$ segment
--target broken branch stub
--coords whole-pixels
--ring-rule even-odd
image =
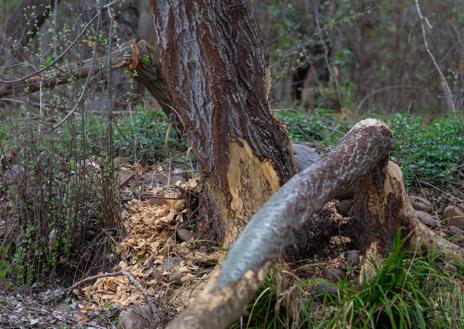
[[[350,131],[324,159],[294,176],[274,194],[252,218],[233,246],[222,266],[221,271],[210,280],[206,289],[200,293],[195,302],[180,314],[168,327],[172,329],[194,328],[225,328],[240,316],[249,301],[262,283],[271,264],[281,257],[286,247],[292,243],[296,231],[306,222],[311,223],[313,214],[340,191],[378,167],[386,164],[393,142],[391,132],[385,124],[378,120],[368,119],[360,122],[355,126]]]

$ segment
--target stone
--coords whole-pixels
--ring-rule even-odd
[[[343,279],[345,275],[345,273],[342,269],[336,268],[326,268],[324,277],[328,280],[331,281],[335,282],[339,281]]]
[[[331,286],[327,284],[319,284],[314,286],[313,286],[312,290],[311,290],[314,295],[324,295],[328,293],[333,294],[338,294],[339,290],[335,287]]]
[[[453,237],[451,241],[462,248],[464,248],[464,235],[457,235]]]
[[[294,161],[296,166],[297,172],[301,171],[312,165],[320,160],[320,156],[315,149],[303,144],[299,144],[293,143],[293,151]]]
[[[150,307],[145,304],[135,306],[121,312],[119,316],[119,322],[117,328],[120,329],[142,329],[155,328],[156,323],[159,323],[159,318],[151,312]]]
[[[180,240],[184,242],[190,241],[194,239],[194,233],[186,229],[180,229],[178,230],[177,231],[177,236],[179,239]]]
[[[349,263],[355,263],[359,262],[360,256],[361,256],[361,252],[358,250],[348,250],[347,253],[346,258]]]
[[[338,213],[345,217],[348,216],[353,204],[353,201],[351,200],[343,200],[339,202],[336,207]]]
[[[419,202],[426,205],[430,207],[432,207],[432,203],[427,199],[423,197],[416,195],[409,195],[409,199],[411,203],[415,202]]]
[[[452,264],[448,263],[446,263],[446,264],[443,268],[444,272],[451,273],[456,273],[458,271],[456,266]]]
[[[423,211],[428,213],[432,213],[433,211],[432,205],[430,201],[422,197],[414,195],[409,196],[409,198],[411,204],[415,210]]]
[[[21,165],[13,165],[6,170],[5,170],[2,176],[2,182],[6,185],[11,185],[15,183],[25,175],[25,168]]]
[[[415,213],[419,220],[426,225],[434,227],[438,226],[439,224],[438,220],[433,217],[433,216],[426,212],[418,210],[416,210]]]
[[[178,264],[182,261],[182,258],[181,258],[177,256],[173,257],[170,257],[166,259],[163,263],[161,267],[162,267],[163,271],[168,272],[169,272]]]
[[[448,225],[451,226],[455,226],[461,229],[462,230],[464,230],[464,210],[463,210],[456,206],[449,206],[444,209],[443,215],[446,220],[448,220]]]
[[[449,233],[452,235],[458,235],[464,233],[464,231],[458,227],[456,226],[450,226],[449,229]]]

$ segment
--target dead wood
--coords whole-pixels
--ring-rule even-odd
[[[264,280],[266,274],[272,263],[279,259],[285,249],[293,240],[297,231],[306,223],[305,228],[318,232],[318,224],[311,215],[348,186],[354,185],[354,200],[352,225],[357,234],[357,244],[364,252],[365,258],[370,261],[363,264],[363,272],[368,276],[373,274],[372,260],[380,261],[385,253],[389,251],[395,234],[400,227],[406,234],[413,249],[436,248],[450,257],[464,260],[464,250],[438,236],[418,220],[406,194],[401,171],[397,165],[388,161],[388,154],[392,146],[392,138],[389,128],[379,121],[368,119],[357,124],[325,158],[295,176],[267,201],[264,205],[252,218],[231,249],[219,273],[215,274],[204,291],[200,293],[196,300],[170,324],[167,328],[225,328],[240,316],[245,307]]]
[[[240,316],[245,306],[253,296],[256,290],[262,283],[266,273],[272,263],[281,257],[284,250],[292,241],[296,231],[306,222],[311,223],[314,212],[321,209],[324,204],[336,195],[338,191],[353,183],[379,166],[383,167],[387,163],[388,154],[392,147],[392,136],[388,128],[380,121],[368,119],[357,124],[324,159],[297,174],[272,196],[252,218],[233,246],[226,259],[219,274],[211,280],[207,288],[198,297],[195,302],[175,319],[167,328],[226,328],[229,324]]]

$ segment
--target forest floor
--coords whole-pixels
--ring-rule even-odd
[[[194,293],[200,289],[225,254],[225,250],[208,241],[194,240],[198,203],[198,180],[187,175],[181,168],[167,168],[159,165],[135,166],[122,167],[119,171],[124,204],[122,214],[125,236],[118,244],[116,250],[118,261],[113,267],[112,274],[84,282],[71,292],[61,287],[43,286],[20,288],[4,284],[0,290],[0,328],[116,328],[120,322],[141,321],[139,313],[127,312],[119,316],[122,310],[146,303],[147,297],[153,302],[162,316],[161,322],[168,321],[187,304]],[[315,217],[327,227],[327,238],[319,244],[315,254],[309,259],[288,260],[288,267],[293,276],[306,280],[315,280],[310,289],[312,294],[329,292],[335,289],[333,285],[343,279],[355,280],[359,274],[358,267],[362,256],[359,250],[353,249],[350,237],[344,236],[341,228],[350,218],[351,200],[337,200],[328,204]],[[450,226],[439,220],[440,215],[433,212],[432,202],[420,196],[411,196],[411,201],[421,219],[441,236],[453,240],[464,248],[464,231],[456,226]],[[131,277],[124,275],[124,271],[130,273]]]
[[[165,162],[152,164],[138,162],[134,164],[127,163],[118,168],[121,205],[122,237],[113,243],[111,265],[87,272],[84,280],[71,291],[68,286],[44,283],[21,287],[4,279],[0,281],[0,328],[118,328],[135,329],[149,327],[145,313],[147,300],[152,302],[161,323],[166,323],[178,313],[204,285],[228,251],[213,241],[196,240],[194,236],[198,218],[198,184],[192,163],[174,164],[173,157],[157,153],[165,143],[165,131],[161,129],[163,122],[158,115],[145,111],[137,114],[139,126],[123,122],[120,126],[128,136],[134,133],[141,142],[143,152],[149,147]],[[447,321],[456,321],[448,315],[464,318],[464,281],[462,264],[453,265],[440,260],[436,266],[422,255],[408,259],[409,255],[402,255],[389,264],[398,264],[398,268],[387,268],[389,282],[379,282],[380,289],[392,289],[388,300],[379,300],[374,289],[359,287],[359,265],[363,260],[362,254],[344,228],[351,217],[352,199],[331,201],[314,217],[325,230],[324,235],[288,253],[284,268],[272,274],[244,317],[230,328],[286,328],[286,318],[299,319],[308,327],[311,321],[316,323],[337,313],[357,311],[352,303],[361,302],[358,313],[351,313],[351,319],[365,315],[365,306],[370,302],[378,313],[386,312],[385,303],[410,296],[409,290],[405,295],[401,289],[417,278],[417,288],[422,297],[402,301],[408,316],[418,310],[446,321],[439,328],[451,328]],[[390,158],[401,165],[410,194],[410,200],[420,220],[444,238],[464,247],[464,202],[464,169],[462,159],[464,118],[454,116],[426,124],[417,118],[399,115],[386,119],[394,131],[397,146]],[[291,111],[278,113],[287,126],[294,142],[315,141],[310,146],[324,153],[350,128],[350,123],[336,121],[328,111],[320,111],[311,116]],[[434,309],[440,288],[443,292],[443,303],[447,305],[440,310]],[[0,236],[8,227],[5,214],[0,213]],[[0,206],[9,204],[7,194],[0,196]],[[401,273],[405,264],[412,264],[408,273]],[[2,180],[15,172],[2,172]],[[5,272],[0,257],[0,277]],[[453,328],[461,328],[464,320],[460,320]],[[115,136],[122,150],[123,140]],[[302,249],[311,257],[301,257]],[[345,297],[347,309],[342,309]],[[186,150],[178,156],[184,158]],[[310,301],[307,309],[303,304]],[[395,315],[402,315],[400,309]]]

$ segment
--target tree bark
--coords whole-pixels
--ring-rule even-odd
[[[356,125],[325,158],[297,174],[272,196],[252,218],[233,246],[222,266],[221,272],[209,284],[207,289],[201,293],[194,303],[169,325],[170,329],[197,328],[225,328],[240,316],[245,306],[253,296],[256,290],[262,283],[271,263],[280,258],[283,252],[293,241],[295,234],[305,222],[309,222],[308,228],[318,226],[311,216],[340,191],[376,168],[383,167],[388,158],[388,154],[392,147],[392,137],[388,128],[381,122],[374,120],[365,120]]]
[[[186,127],[189,140],[194,151],[204,185],[204,195],[202,217],[199,229],[201,236],[219,238],[226,246],[233,241],[248,220],[273,193],[295,173],[289,140],[286,130],[271,113],[268,101],[269,83],[269,74],[265,59],[265,55],[248,1],[196,1],[177,0],[159,1],[151,0],[156,32],[161,52],[162,71],[179,114]]]

